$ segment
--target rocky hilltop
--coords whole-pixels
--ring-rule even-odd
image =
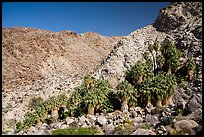
[[[55,75],[60,76],[72,77],[76,77],[76,75],[81,75],[97,68],[97,66],[103,58],[107,56],[117,42],[121,37],[110,37],[102,36],[94,32],[90,32],[82,34],[78,34],[74,32],[70,31],[54,32],[44,30],[28,28],[19,27],[15,28],[3,28],[2,32],[3,38],[2,37],[3,55],[3,84],[5,91],[15,87],[23,84],[28,85],[37,80],[52,77]]]
[[[83,116],[76,118],[68,117],[65,121],[57,122],[50,125],[44,124],[40,126],[31,128],[24,132],[18,134],[49,134],[49,131],[58,127],[62,128],[76,124],[81,127],[95,127],[102,131],[102,134],[114,134],[117,125],[124,122],[125,118],[130,118],[133,122],[132,129],[130,134],[135,135],[145,134],[150,135],[158,134],[162,135],[169,134],[173,130],[168,125],[168,119],[165,117],[176,116],[172,123],[176,129],[189,128],[193,129],[199,125],[202,127],[202,38],[202,2],[174,2],[170,5],[160,10],[160,13],[154,23],[135,31],[124,37],[107,37],[91,32],[83,34],[77,34],[70,31],[66,31],[55,33],[53,32],[27,28],[13,28],[3,29],[2,45],[3,47],[3,88],[4,92],[2,98],[3,102],[2,106],[3,134],[14,134],[15,124],[15,120],[21,121],[28,110],[27,104],[31,96],[38,95],[44,98],[48,98],[52,95],[56,95],[63,91],[69,93],[74,87],[79,86],[82,82],[81,76],[88,72],[93,76],[100,79],[108,80],[114,91],[120,81],[124,80],[124,73],[129,69],[138,61],[143,60],[143,53],[148,50],[148,46],[156,40],[160,42],[167,37],[173,41],[178,49],[184,53],[184,59],[192,57],[195,61],[196,67],[195,75],[196,79],[186,83],[182,86],[177,88],[173,97],[174,106],[186,111],[185,116],[176,115],[174,108],[168,108],[156,114],[148,113],[147,110],[137,107],[127,112],[122,112],[118,111],[108,114],[100,114],[91,117]],[[147,125],[150,125],[150,128],[143,128]]]

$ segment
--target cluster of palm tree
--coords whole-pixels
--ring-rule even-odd
[[[127,71],[125,75],[125,79],[130,83],[136,86],[140,85],[143,81],[147,79],[151,79],[153,76],[154,75],[152,70],[151,65],[152,62],[148,63],[139,61],[134,65]],[[150,61],[149,59],[148,61]]]
[[[66,109],[64,105],[66,105],[67,99],[67,95],[64,93],[61,94],[57,96],[54,96],[50,98],[49,99],[44,101],[41,97],[35,97],[30,101],[29,106],[33,108],[31,110],[34,112],[30,112],[25,115],[25,118],[22,123],[20,122],[17,123],[19,129],[26,129],[32,126],[34,126],[40,124],[41,124],[47,120],[45,119],[49,119],[52,118],[55,122],[59,117],[58,111],[60,107],[64,107]],[[56,115],[53,115],[54,114]]]
[[[159,74],[150,80],[147,80],[142,83],[139,89],[140,104],[143,104],[144,107],[147,103],[150,103],[157,106],[158,107],[162,107],[163,105],[167,106],[171,104],[172,104],[172,98],[176,85],[176,77],[172,75],[168,74],[164,72],[159,72]]]
[[[164,58],[165,58],[164,69],[165,67],[164,71],[169,72],[167,73],[175,74],[180,65],[181,65],[179,60],[181,56],[182,57],[183,56],[182,52],[176,48],[175,44],[170,40],[168,39],[166,39],[162,42],[161,47],[161,52]]]
[[[180,57],[182,57],[182,52],[176,48],[175,44],[171,41],[169,39],[165,39],[161,44],[156,40],[155,40],[154,44],[150,44],[148,48],[148,51],[144,52],[143,56],[145,60],[145,62],[138,61],[135,65],[134,65],[126,72],[125,79],[134,86],[135,89],[137,89],[139,95],[137,99],[138,100],[138,104],[141,104],[141,106],[145,106],[148,103],[152,103],[157,106],[160,107],[164,105],[166,106],[167,105],[172,104],[172,97],[176,85],[183,77],[179,69],[185,67],[181,67],[181,63],[179,61]],[[190,80],[192,77],[193,71],[195,68],[195,63],[192,59],[188,59],[184,66],[185,66],[187,72],[186,72]],[[123,96],[128,95],[130,94],[131,90],[130,91],[126,91]],[[157,102],[153,101],[156,100]],[[152,60],[151,58],[152,55]]]
[[[121,109],[122,111],[127,110],[128,110],[129,107],[135,107],[137,104],[137,100],[138,94],[137,96],[137,91],[127,80],[123,80],[125,81],[122,81],[118,84],[117,89],[118,90],[117,95],[120,99],[121,103]]]
[[[114,98],[111,89],[110,91],[110,86],[108,82],[109,81],[97,79],[96,80],[93,76],[87,75],[84,77],[84,81],[83,84],[79,87],[75,88],[75,89],[72,95],[68,101],[67,106],[69,113],[70,116],[76,116],[85,114],[92,115],[99,112],[106,112],[113,111],[114,107],[115,104],[111,101],[110,100],[111,97]]]

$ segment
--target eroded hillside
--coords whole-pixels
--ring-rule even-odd
[[[12,87],[17,87],[22,84],[27,85],[37,80],[52,77],[55,75],[60,76],[73,77],[80,76],[93,70],[99,65],[103,58],[107,56],[117,42],[121,37],[110,37],[102,36],[94,32],[89,32],[82,34],[78,34],[71,31],[53,32],[44,30],[28,28],[16,27],[18,28],[3,28],[2,32],[3,38],[2,36],[3,64],[3,84],[4,90],[14,88]]]

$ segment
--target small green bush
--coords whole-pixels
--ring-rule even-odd
[[[124,124],[119,124],[115,129],[115,134],[118,135],[130,135],[134,130],[133,126],[134,122],[132,121],[129,120],[131,119],[125,119],[123,123]]]
[[[23,125],[22,122],[17,122],[16,125],[16,132],[18,133],[19,132],[23,129]]]
[[[93,128],[81,128],[83,127],[78,128],[74,127],[69,127],[71,128],[61,129],[57,129],[52,131],[51,134],[54,135],[95,135],[99,133],[99,131]]]
[[[146,124],[139,126],[139,128],[148,129],[150,129],[151,125],[151,124],[146,123]]]

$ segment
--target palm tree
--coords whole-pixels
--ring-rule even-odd
[[[47,114],[46,110],[42,107],[37,107],[35,112],[37,116],[36,117],[36,123],[37,125],[41,125],[42,123],[45,119],[47,115],[45,114]]]
[[[95,94],[89,91],[86,97],[85,98],[85,103],[88,109],[87,111],[87,115],[94,115],[94,111],[97,103],[97,99]]]
[[[146,89],[148,90],[143,90],[143,97],[146,98],[147,102],[147,104],[152,104],[151,101],[151,95],[152,97],[151,93],[151,89]]]
[[[177,69],[180,65],[179,56],[178,58],[177,54],[173,54],[175,55],[173,57],[169,57],[169,60],[167,62],[168,64],[172,74],[174,74],[177,70]]]
[[[81,97],[79,91],[80,93],[80,89],[79,88],[75,88],[74,91],[69,100],[76,106],[77,106],[81,99]]]
[[[93,91],[95,82],[96,82],[95,78],[89,75],[87,75],[84,77],[84,81],[86,88],[87,93],[90,87],[91,91]]]
[[[52,108],[59,107],[59,103],[57,97],[56,96],[52,96],[50,99],[51,106]]]
[[[67,98],[68,100],[66,93],[63,93],[59,95],[58,98],[60,106],[61,107],[62,107],[65,112],[67,109],[66,105],[67,103]]]
[[[149,59],[149,52],[147,51],[145,52],[144,52],[143,56],[146,61]]]
[[[94,95],[95,93],[97,100],[96,98],[97,102],[96,107],[96,111],[99,111],[100,107],[105,100],[106,100],[110,89],[109,88],[110,85],[109,85],[108,81],[104,80],[97,80],[96,83],[94,90]]]
[[[175,73],[180,65],[180,64],[179,60],[182,55],[180,51],[178,50],[173,42],[167,39],[165,39],[162,44],[161,51],[165,59],[165,69],[166,69],[165,71],[169,73],[173,73],[171,74]]]
[[[122,112],[124,110],[128,110],[128,101],[132,96],[134,91],[134,87],[127,81],[125,80],[121,82],[120,82],[117,88],[118,90],[118,94],[117,92],[119,99],[120,97],[121,103],[121,108]]]
[[[163,66],[165,62],[165,58],[161,55],[159,55],[156,57],[157,67],[158,65],[158,70],[162,70]],[[158,72],[157,71],[157,73],[158,73]]]
[[[23,121],[23,129],[27,129],[32,126],[35,126],[37,117],[37,114],[35,113],[30,113],[28,114],[27,114],[25,119]]]
[[[187,70],[187,74],[190,81],[191,80],[193,76],[193,73],[195,69],[195,63],[193,59],[194,58],[190,58],[186,61],[185,66]]]
[[[158,55],[158,51],[160,46],[158,41],[155,41],[153,45],[153,49],[154,49],[156,53],[156,57]]]
[[[132,70],[132,75],[133,83],[136,85],[140,85],[143,80],[144,74],[145,74],[144,71],[144,63],[139,62],[136,64],[135,65]]]
[[[162,90],[160,90],[156,88],[155,87],[154,91],[156,95],[158,100],[157,101],[156,106],[160,108],[162,107],[162,101],[164,97],[164,92],[163,94]]]
[[[136,106],[138,102],[138,97],[139,97],[137,89],[133,89],[132,96],[129,100],[128,105],[128,107],[129,105],[131,109],[132,108],[136,107]]]
[[[176,77],[174,76],[166,75],[165,84],[162,85],[165,85],[166,89],[163,89],[166,91],[164,103],[167,107],[168,106],[172,104],[173,104],[173,100],[172,100],[176,85],[177,85],[176,81]]]
[[[55,122],[57,122],[58,118],[58,111],[57,107],[53,107],[51,111],[52,111],[51,116],[52,120]]]
[[[156,75],[156,71],[155,73],[156,67],[156,62],[155,57],[153,52],[154,50],[154,45],[150,44],[148,48],[148,49],[152,55],[153,59],[153,65],[154,71],[154,75]]]

